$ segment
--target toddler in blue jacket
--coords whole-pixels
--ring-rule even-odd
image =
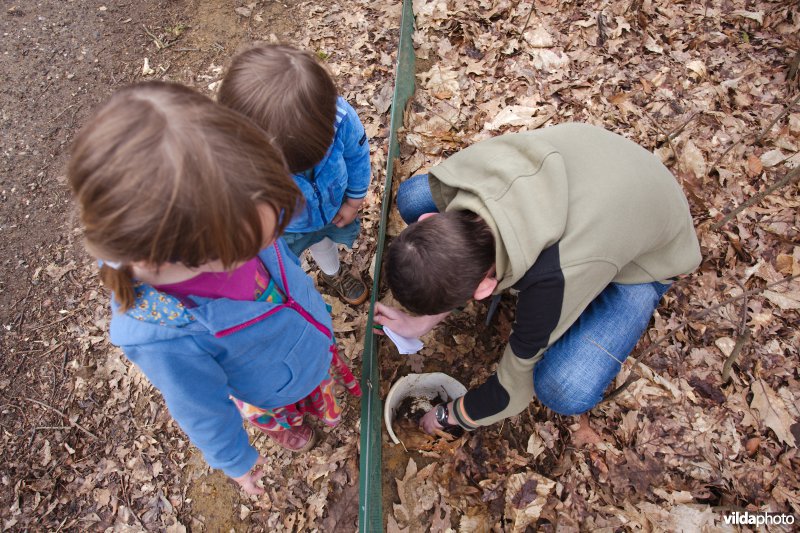
[[[113,292],[110,337],[162,393],[171,414],[213,467],[222,469],[249,493],[259,494],[257,465],[266,461],[250,444],[240,418],[244,417],[280,445],[294,451],[303,451],[313,446],[314,430],[302,420],[307,413],[332,426],[340,421],[342,408],[333,391],[337,383],[359,396],[359,385],[338,354],[326,304],[279,235],[303,200],[279,152],[269,141],[266,133],[246,118],[185,87],[156,81],[132,86],[115,94],[81,131],[74,144],[67,175],[79,207],[88,251],[101,261],[101,279]]]
[[[360,274],[354,274],[341,267],[337,242],[351,248],[361,228],[357,215],[366,195],[370,181],[369,146],[364,128],[354,109],[339,96],[331,76],[313,54],[285,45],[257,45],[236,56],[222,82],[218,96],[219,102],[246,115],[271,134],[282,151],[295,181],[305,197],[305,209],[298,212],[288,226],[284,237],[289,246],[298,256],[308,248],[321,271],[320,279],[344,301],[352,305],[359,305],[368,298],[368,289]]]

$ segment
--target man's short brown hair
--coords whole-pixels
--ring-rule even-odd
[[[451,310],[469,301],[480,283],[492,269],[495,261],[495,242],[491,230],[484,220],[471,211],[454,211],[434,215],[411,225],[392,241],[387,251],[385,271],[387,283],[397,301],[415,314],[432,315]]]
[[[247,116],[274,138],[282,151],[291,172],[296,173],[310,169],[322,160],[333,141],[337,93],[335,85],[329,73],[313,54],[285,45],[259,44],[241,53],[235,57],[221,84],[218,96],[219,102]]]

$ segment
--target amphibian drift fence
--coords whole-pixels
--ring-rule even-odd
[[[382,402],[380,396],[378,351],[378,339],[372,329],[375,302],[380,290],[382,260],[389,214],[392,207],[392,182],[395,160],[399,155],[399,147],[396,130],[402,125],[404,109],[407,101],[414,91],[415,75],[414,65],[415,59],[412,43],[414,16],[411,0],[404,0],[403,5],[394,92],[391,111],[389,148],[387,157],[386,180],[384,192],[375,261],[374,275],[364,348],[361,386],[363,391],[361,419],[360,462],[359,531],[373,533],[383,531],[381,433],[382,415]]]

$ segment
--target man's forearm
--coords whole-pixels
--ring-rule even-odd
[[[469,430],[488,425],[520,413],[528,406],[534,395],[533,380],[533,368],[541,358],[541,353],[529,359],[517,358],[508,344],[496,372],[483,384],[467,392],[465,396],[455,401],[452,411],[454,416],[460,425]]]

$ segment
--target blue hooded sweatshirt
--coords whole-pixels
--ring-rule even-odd
[[[286,231],[290,233],[307,233],[318,230],[331,223],[341,206],[345,198],[360,199],[366,196],[370,181],[370,157],[368,141],[364,128],[355,110],[342,98],[338,96],[337,103],[334,139],[325,156],[313,169],[293,175],[294,180],[302,192],[305,199],[305,207],[294,216]]]
[[[124,313],[114,310],[110,328],[111,341],[122,348],[128,358],[137,365],[161,392],[172,416],[204,455],[210,466],[224,470],[231,477],[244,476],[255,464],[259,453],[249,444],[239,411],[229,397],[233,396],[249,404],[265,409],[281,407],[301,400],[322,382],[331,364],[332,322],[324,301],[283,240],[279,239],[275,244],[261,251],[259,256],[274,281],[286,297],[284,304],[191,297],[198,306],[187,309],[175,298],[144,284],[136,285],[137,299],[133,308]]]

